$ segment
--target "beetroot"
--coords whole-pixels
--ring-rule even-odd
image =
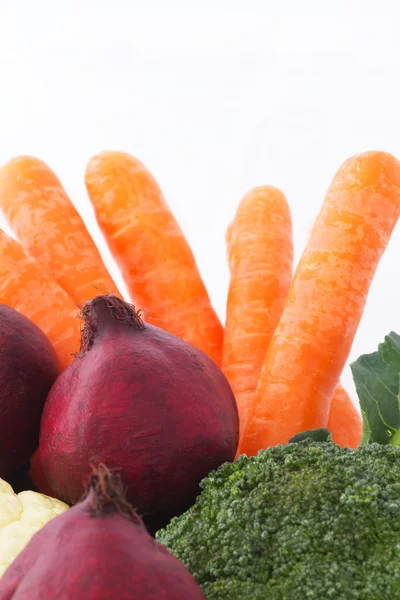
[[[204,596],[195,580],[184,565],[148,534],[143,523],[124,497],[120,480],[102,465],[90,478],[87,496],[83,501],[50,521],[32,537],[29,543],[8,568],[0,580],[0,600],[126,600],[136,598],[143,600],[204,600]]]
[[[55,495],[70,503],[76,502],[81,495],[90,463],[104,463],[121,470],[127,486],[128,499],[144,517],[150,531],[165,525],[171,517],[180,514],[194,502],[200,480],[222,463],[234,459],[238,441],[238,416],[234,396],[224,375],[211,359],[198,349],[157,327],[144,323],[133,307],[113,295],[96,296],[82,308],[84,325],[80,353],[58,379],[47,399],[42,419],[40,438],[40,459],[44,473]]]
[[[41,413],[48,393],[60,371],[56,354],[49,340],[37,326],[26,317],[10,307],[0,304],[0,471],[0,477],[5,478],[27,463],[38,444]]]
[[[36,490],[45,495],[53,497],[55,495],[53,491],[47,481],[43,472],[40,462],[39,449],[31,456],[30,463],[29,475],[34,486]]]

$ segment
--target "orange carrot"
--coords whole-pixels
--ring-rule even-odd
[[[77,307],[67,294],[50,276],[48,271],[42,269],[32,258],[27,255],[21,245],[0,230],[0,302],[13,308],[25,315],[41,328],[53,344],[58,356],[62,368],[66,367],[73,359],[72,353],[78,352],[80,345],[80,323],[77,317]]]
[[[238,405],[241,434],[247,419],[248,408],[254,396],[262,366],[269,343],[281,315],[291,282],[293,257],[291,215],[286,199],[280,191],[270,185],[252,189],[243,198],[239,206],[234,219],[228,229],[226,238],[230,271],[231,275],[228,296],[223,348],[222,368],[231,385]]]
[[[327,193],[320,213],[315,223],[308,243],[296,271],[281,319],[275,331],[265,358],[256,394],[251,406],[240,451],[252,456],[261,448],[287,442],[291,436],[301,431],[326,426],[332,396],[349,353],[365,304],[371,281],[400,213],[400,163],[391,155],[381,152],[369,152],[354,157],[345,162],[338,171]]]
[[[344,447],[355,448],[359,445],[362,435],[362,419],[360,414],[354,405],[345,389],[338,383],[332,398],[327,425],[327,429],[331,432],[333,441],[337,444]]]
[[[117,289],[105,266],[95,245],[82,220],[55,174],[45,163],[33,157],[19,157],[12,160],[0,169],[0,206],[4,214],[16,236],[32,257],[45,267],[50,270],[54,279],[80,305],[102,292],[115,292]]]
[[[286,199],[280,191],[270,186],[263,186],[251,190],[245,195],[227,232],[228,257],[231,275],[227,306],[226,326],[224,336],[222,368],[232,387],[238,405],[241,434],[244,430],[249,406],[253,400],[262,366],[272,335],[280,318],[291,282],[293,256],[291,215]],[[345,390],[339,385],[333,394],[327,426],[337,444],[356,447],[360,440],[362,424],[361,419]]]
[[[90,160],[86,172],[86,185],[100,227],[119,266],[132,299],[139,308],[144,308],[153,323],[195,345],[211,357],[217,364],[221,364],[223,329],[213,309],[190,248],[168,207],[156,182],[144,165],[132,156],[119,152],[104,152]]]

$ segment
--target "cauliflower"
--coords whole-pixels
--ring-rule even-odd
[[[25,546],[33,535],[37,531],[51,519],[65,511],[69,507],[61,501],[33,491],[24,491],[16,495],[12,487],[5,481],[0,478],[0,577],[15,558]]]

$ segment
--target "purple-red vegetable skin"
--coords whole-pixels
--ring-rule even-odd
[[[195,580],[184,565],[148,534],[143,523],[124,497],[120,480],[101,464],[90,478],[87,496],[83,501],[49,522],[33,536],[28,544],[8,568],[0,580],[0,600],[130,600],[136,598],[143,600],[204,600],[204,596]]]
[[[0,304],[0,477],[4,478],[26,464],[38,445],[41,414],[48,392],[59,374],[60,369],[55,351],[47,337],[35,324],[22,314],[4,304]]]
[[[86,304],[83,310],[84,326],[80,353],[58,379],[47,399],[42,419],[40,437],[40,459],[45,475],[56,495],[71,504],[79,499],[89,472],[89,464],[103,463],[121,470],[129,500],[143,517],[150,530],[157,529],[188,508],[195,501],[200,480],[225,461],[233,461],[238,443],[238,417],[236,403],[227,379],[213,361],[200,350],[159,328],[143,322],[132,306],[112,295],[98,296]]]

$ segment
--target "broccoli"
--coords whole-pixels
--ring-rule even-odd
[[[320,442],[308,439],[263,450],[254,457],[240,456],[235,463],[226,463],[202,481],[202,491],[195,504],[187,512],[171,521],[156,537],[190,569],[202,587],[207,600],[245,600],[351,599],[374,600],[400,597],[400,447],[372,443],[353,450],[338,447],[330,439]]]

